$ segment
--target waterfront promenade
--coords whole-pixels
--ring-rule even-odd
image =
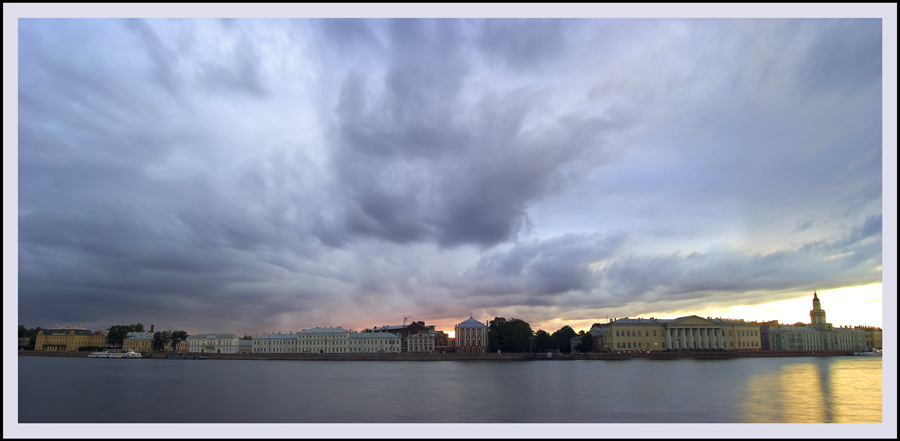
[[[661,360],[686,358],[699,359],[720,359],[762,357],[834,356],[842,356],[853,355],[853,351],[844,350],[818,351],[675,351],[665,352],[659,351],[643,353],[604,353],[572,354],[522,353],[485,353],[481,354],[461,353],[416,353],[372,354],[307,354],[285,353],[280,354],[268,353],[221,354],[207,353],[199,354],[209,359],[224,360],[308,360],[331,361],[450,361],[455,360],[500,361],[563,360],[623,360],[637,358]],[[87,357],[90,352],[22,351],[18,351],[19,356]],[[143,353],[145,359],[165,359],[169,353],[163,352]]]

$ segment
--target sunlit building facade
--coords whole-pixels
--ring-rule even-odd
[[[625,318],[617,319],[601,325],[602,340],[601,345],[605,351],[618,352],[639,352],[685,350],[735,350],[756,351],[761,350],[760,324],[756,322],[696,316],[692,315],[674,319],[644,318]]]
[[[470,318],[460,323],[455,326],[455,350],[459,353],[486,353],[488,344],[488,326],[470,317]]]
[[[826,322],[826,314],[822,307],[815,291],[812,302],[813,308],[810,312],[810,324],[797,323],[792,325],[782,325],[770,326],[767,332],[769,350],[851,350],[855,351],[867,349],[867,334],[865,329],[858,327],[836,327]],[[872,338],[874,343],[874,332]]]
[[[865,333],[866,349],[868,351],[875,349],[882,350],[882,329],[878,327],[864,326],[858,326],[855,328],[861,330]]]

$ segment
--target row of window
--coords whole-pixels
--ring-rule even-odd
[[[349,340],[344,340],[335,342],[333,341],[302,341],[301,340],[299,344],[296,340],[291,340],[287,341],[274,341],[258,342],[261,346],[264,342],[266,345],[279,344],[286,344],[290,343],[292,345],[297,344],[308,345],[306,346],[315,345],[324,345],[329,344],[333,345],[338,344],[342,344],[344,345],[349,344]],[[373,341],[376,344],[397,344],[395,339],[386,340],[382,339],[380,340],[362,340],[367,344],[372,344]]]
[[[641,337],[641,330],[616,330],[614,334],[618,337]],[[759,335],[758,331],[754,330],[742,330],[738,332],[738,336],[757,336]],[[644,337],[650,337],[650,331],[644,329]],[[652,330],[652,336],[657,337],[657,330]],[[729,330],[728,335],[729,337],[733,336],[733,331]]]

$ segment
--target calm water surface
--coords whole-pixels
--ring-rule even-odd
[[[18,356],[19,423],[882,423],[882,360],[878,357],[811,357],[714,360],[661,360],[579,361],[547,360],[525,362],[435,361],[144,360],[122,360]]]

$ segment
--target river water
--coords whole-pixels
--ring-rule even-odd
[[[18,356],[18,423],[601,423],[882,423],[882,359],[878,357],[793,357],[710,360],[548,360],[505,362],[477,361],[331,361],[259,360],[124,360]]]

